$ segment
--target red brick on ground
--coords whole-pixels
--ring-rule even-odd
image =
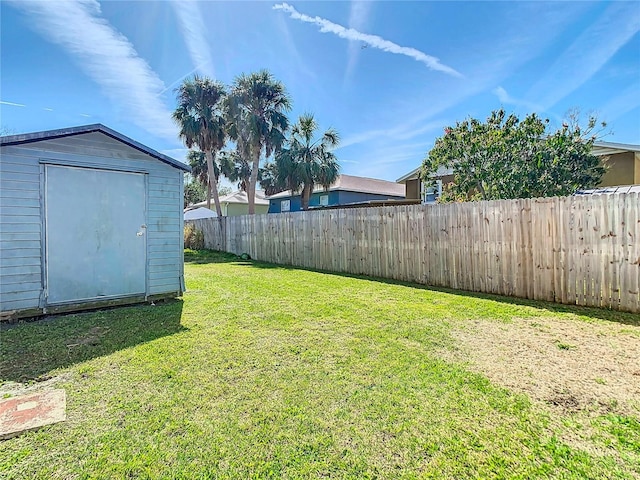
[[[66,399],[65,390],[55,389],[0,400],[0,439],[14,436],[24,431],[66,420]]]

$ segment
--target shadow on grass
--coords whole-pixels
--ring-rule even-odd
[[[184,254],[184,259],[185,263],[196,264],[224,263],[241,262],[247,262],[236,255],[229,253],[211,250],[195,250],[185,249]]]
[[[181,323],[183,300],[172,300],[152,305],[142,305],[83,313],[47,317],[33,322],[25,322],[3,327],[0,331],[0,382],[13,381],[22,382],[47,380],[46,374],[54,369],[66,367],[185,330]]]
[[[222,252],[210,251],[185,251],[185,261],[192,263],[234,263],[238,265],[262,269],[302,270],[349,278],[363,279],[382,283],[407,286],[413,288],[439,292],[484,300],[489,300],[511,305],[526,306],[547,310],[553,313],[568,313],[595,319],[615,322],[633,326],[640,326],[640,317],[636,314],[605,309],[564,304],[475,292],[456,290],[448,288],[437,287],[397,280],[346,273],[325,271],[288,265],[280,265],[257,261],[249,261],[243,260],[237,255]]]

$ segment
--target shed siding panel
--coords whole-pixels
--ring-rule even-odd
[[[39,182],[20,182],[20,185],[15,182],[9,181],[4,179],[0,173],[0,188],[3,192],[18,191],[34,191],[39,193],[40,187]]]
[[[39,308],[39,298],[21,299],[14,299],[9,295],[4,295],[2,305],[2,311],[23,310],[35,308]]]
[[[41,237],[40,196],[40,167],[37,159],[27,156],[19,156],[8,154],[2,146],[0,166],[0,230],[2,237],[0,244],[0,311],[8,311],[38,307],[42,290]]]
[[[2,147],[0,166],[0,230],[3,236],[0,246],[0,283],[2,295],[0,310],[5,311],[38,307],[40,295],[43,287],[42,276],[41,242],[42,230],[40,204],[40,163],[50,163],[71,166],[139,172],[147,174],[147,224],[148,294],[178,293],[182,272],[181,229],[182,205],[180,194],[183,177],[183,172],[103,134],[97,132],[88,134],[18,145]]]

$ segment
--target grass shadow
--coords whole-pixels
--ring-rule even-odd
[[[0,384],[8,381],[23,382],[46,380],[46,374],[54,369],[66,367],[185,330],[181,323],[183,300],[171,300],[153,305],[141,305],[82,313],[47,317],[40,320],[3,326],[0,332]]]
[[[185,249],[184,254],[184,262],[191,264],[202,264],[221,263],[244,262],[239,256],[229,253],[212,250],[195,250]]]

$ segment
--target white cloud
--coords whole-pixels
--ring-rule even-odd
[[[396,142],[409,140],[419,135],[435,130],[444,128],[448,123],[444,120],[435,120],[418,126],[416,122],[412,121],[400,124],[388,129],[376,129],[363,132],[352,135],[344,139],[336,149],[346,148],[350,146],[376,140],[391,140]]]
[[[18,103],[11,102],[5,101],[0,101],[0,104],[12,106],[19,107],[26,107],[26,105]]]
[[[212,59],[206,32],[207,32],[199,6],[197,1],[191,0],[174,0],[171,3],[178,18],[181,30],[192,61],[195,67],[208,77],[215,78],[214,65]]]
[[[360,153],[360,160],[357,164],[357,167],[348,165],[344,168],[354,174],[393,181],[397,178],[420,165],[431,144],[430,142],[422,142],[415,144],[409,144],[393,145],[380,148],[372,148]],[[339,157],[340,164],[345,162]]]
[[[350,7],[349,28],[354,30],[361,31],[365,28],[369,18],[371,3],[370,1],[362,0],[353,0]],[[348,44],[348,62],[344,78],[346,79],[350,78],[357,63],[360,53],[362,50],[362,45],[354,40],[350,40]]]
[[[197,67],[182,75],[168,85],[162,90],[158,93],[161,95],[163,94],[174,87],[184,79],[188,77],[198,71],[199,67]]]
[[[403,108],[394,114],[395,118],[388,119],[388,123],[397,122],[409,132],[420,128],[428,121],[461,104],[467,99],[484,92],[507,79],[523,65],[540,54],[543,50],[553,44],[560,33],[588,8],[590,4],[567,2],[560,2],[545,4],[534,2],[513,2],[508,5],[513,11],[506,30],[501,34],[502,42],[490,37],[475,46],[477,50],[492,52],[489,56],[466,64],[467,76],[474,81],[462,82],[453,89],[444,83],[448,79],[440,79],[440,94],[434,96],[434,86],[430,85],[408,95],[412,100],[411,105]],[[472,113],[468,111],[456,114],[458,121]],[[534,22],[529,21],[534,15],[538,21]],[[392,106],[386,110],[397,111]],[[547,112],[552,117],[557,118],[555,114]]]
[[[525,107],[530,110],[540,113],[545,110],[539,105],[520,99],[515,98],[509,95],[507,91],[501,86],[499,86],[493,90],[492,89],[492,93],[497,96],[499,101],[503,104],[508,105],[521,106]]]
[[[598,20],[588,27],[575,40],[560,56],[546,73],[531,89],[527,94],[527,98],[533,99],[548,109],[570,94],[584,84],[608,62],[618,50],[640,31],[640,12],[636,2],[612,2]]]
[[[160,154],[161,153],[170,157],[178,160],[184,163],[187,163],[186,160],[187,155],[189,151],[189,149],[183,148],[178,148],[174,149],[169,149],[160,151]]]
[[[280,61],[284,62],[289,69],[293,63],[295,65],[297,72],[305,75],[315,82],[317,82],[317,76],[307,65],[303,57],[298,50],[285,20],[280,16],[278,16],[276,23],[278,30],[284,38],[288,53],[287,55],[279,55]]]
[[[273,5],[272,9],[288,12],[291,18],[320,26],[320,33],[331,33],[345,39],[358,41],[380,50],[395,54],[407,56],[426,65],[429,69],[442,72],[455,77],[462,77],[462,74],[450,67],[441,63],[439,59],[411,47],[404,47],[376,35],[366,34],[352,28],[348,28],[317,16],[313,17],[300,13],[292,6],[286,3]]]
[[[600,120],[610,122],[639,107],[640,107],[640,86],[636,83],[630,86],[613,98],[608,101],[600,110]]]
[[[122,109],[133,123],[157,136],[177,138],[177,129],[171,119],[171,112],[161,101],[158,96],[164,88],[164,84],[143,58],[138,56],[137,52],[127,38],[117,31],[104,19],[100,17],[100,4],[92,0],[76,0],[49,2],[18,2],[11,0],[8,1],[31,17],[33,28],[42,33],[48,40],[61,46],[76,59],[78,64],[102,89],[108,98]]]

